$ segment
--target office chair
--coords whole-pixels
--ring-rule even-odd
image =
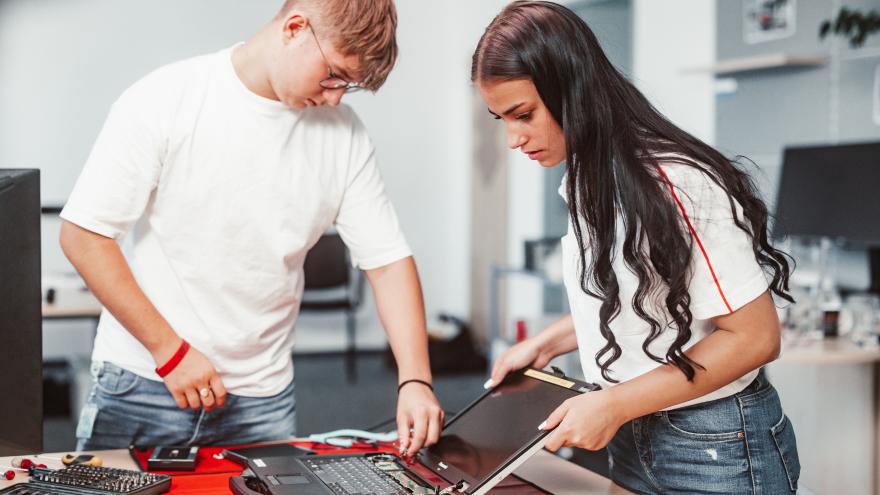
[[[352,267],[347,249],[339,235],[335,233],[325,233],[307,254],[304,264],[305,284],[301,310],[319,312],[344,311],[346,318],[346,350],[345,355],[346,375],[349,382],[356,382],[355,350],[356,314],[362,299],[364,282],[364,277],[361,271]]]

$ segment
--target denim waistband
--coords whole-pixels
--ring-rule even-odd
[[[698,403],[681,408],[679,410],[685,410],[708,407],[734,399],[738,399],[742,397],[748,398],[757,394],[768,387],[769,381],[767,380],[764,368],[760,368],[758,373],[754,380],[742,390],[731,395],[703,402]],[[658,411],[655,415],[660,415],[662,411]]]
[[[759,370],[757,375],[753,381],[747,386],[743,390],[732,395],[736,396],[747,395],[757,392],[766,386],[768,383],[765,372],[763,367],[759,369]]]

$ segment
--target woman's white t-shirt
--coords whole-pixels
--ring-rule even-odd
[[[682,217],[681,223],[669,228],[683,228],[690,232],[693,249],[691,258],[689,292],[693,317],[691,340],[682,349],[687,349],[716,330],[710,318],[731,313],[755,299],[768,289],[768,282],[754,255],[750,237],[735,225],[728,195],[704,173],[690,166],[665,161],[660,166],[670,195]],[[619,284],[620,314],[610,322],[610,327],[623,353],[610,367],[611,376],[622,383],[661,366],[645,354],[642,348],[651,326],[636,314],[632,306],[633,297],[638,286],[638,277],[624,265],[622,246],[625,233],[622,221],[618,217],[613,267]],[[585,293],[580,284],[580,261],[578,244],[569,218],[568,232],[562,239],[563,271],[584,374],[587,380],[609,388],[615,385],[603,378],[595,357],[607,342],[600,332],[599,312],[602,301]],[[756,370],[713,392],[672,408],[681,407],[729,396],[744,389],[757,375]],[[648,347],[654,355],[664,358],[677,333],[675,328],[668,328]],[[662,303],[666,291],[651,299],[646,298],[645,306],[660,323],[671,321]],[[735,203],[739,217],[743,219],[740,205]],[[565,198],[564,180],[559,193]],[[586,261],[589,265],[590,253],[587,245]]]
[[[332,224],[349,248],[354,264],[364,270],[383,266],[411,255],[377,168],[372,144],[362,124],[347,105],[290,110],[280,102],[263,98],[249,91],[236,75],[231,60],[232,48],[161,67],[127,89],[114,104],[61,216],[66,220],[106,237],[123,240],[126,257],[141,288],[176,332],[211,360],[230,392],[246,396],[272,396],[282,391],[293,379],[291,351],[303,288],[303,263],[307,252]],[[149,379],[158,380],[152,355],[106,310],[101,316],[92,359],[111,362]]]

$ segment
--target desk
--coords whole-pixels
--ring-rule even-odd
[[[83,280],[74,271],[44,273],[41,282],[43,289],[42,315],[44,320],[77,319],[89,319],[97,321],[102,310],[102,305],[89,290]]]
[[[880,375],[880,347],[859,347],[847,338],[827,339],[800,338],[790,339],[786,334],[780,359],[768,366],[768,374],[779,392],[785,410],[795,427],[802,467],[801,485],[818,494],[831,493],[880,494]]]
[[[823,339],[804,338],[794,339],[786,339],[779,361],[783,363],[824,364],[871,364],[880,362],[880,347],[859,347],[848,338],[842,337],[841,338]]]
[[[525,480],[529,481],[547,491],[556,495],[575,495],[604,494],[615,495],[632,493],[611,482],[610,480],[570,462],[564,460],[546,451],[542,450],[526,462],[515,471],[516,475]]]
[[[617,495],[630,493],[603,477],[545,451],[541,451],[515,471],[516,475],[556,495]],[[129,469],[138,469],[126,449],[95,451],[103,460],[105,466]],[[0,490],[16,482],[26,481],[26,473],[18,472],[15,480],[9,481],[0,478]],[[50,468],[62,467],[60,461],[40,459]],[[0,465],[9,467],[12,457],[0,457]],[[61,457],[62,454],[46,454],[55,457]],[[178,489],[169,493],[184,493]]]
[[[83,319],[87,319],[94,320],[96,326],[102,310],[102,305],[93,297],[91,301],[81,301],[76,304],[65,304],[57,303],[51,304],[44,302],[42,304],[42,316],[44,320]]]
[[[43,332],[43,358],[49,361],[56,360],[68,362],[72,367],[70,404],[71,410],[78,413],[81,409],[91,382],[89,371],[90,357],[102,309],[101,305],[90,292],[75,293],[75,297],[61,297],[51,304],[43,301],[42,306]],[[74,325],[73,321],[86,322]],[[71,332],[71,327],[81,331]],[[54,325],[46,322],[62,322]]]

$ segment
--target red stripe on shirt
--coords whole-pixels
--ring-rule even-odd
[[[682,203],[675,191],[672,183],[659,165],[655,164],[656,167],[669,187],[672,196],[677,204],[690,231],[697,243],[703,255],[718,291],[725,305],[730,313],[734,313],[721,287],[707,252],[691,222]]]

